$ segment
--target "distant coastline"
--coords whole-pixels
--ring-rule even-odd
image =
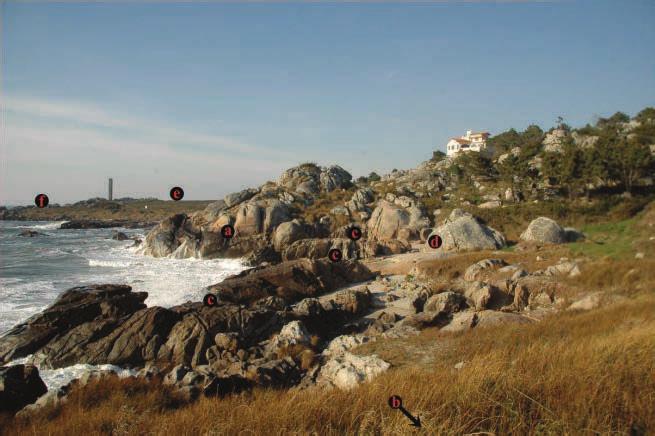
[[[186,213],[201,210],[211,203],[211,200],[195,201],[167,201],[156,199],[121,199],[110,201],[100,198],[95,198],[68,205],[60,206],[54,203],[43,209],[32,206],[0,206],[0,220],[31,221],[62,221],[89,220],[145,222],[155,222],[178,213]]]

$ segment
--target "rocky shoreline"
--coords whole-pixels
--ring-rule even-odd
[[[413,335],[430,326],[453,332],[502,323],[532,323],[545,313],[564,307],[557,276],[575,274],[578,263],[564,260],[546,270],[529,272],[522,267],[494,257],[471,264],[462,278],[449,281],[447,286],[434,286],[421,268],[422,262],[434,262],[460,252],[493,251],[508,246],[505,236],[468,212],[456,208],[438,225],[432,226],[416,190],[404,195],[387,194],[382,198],[368,187],[354,188],[351,175],[338,166],[323,168],[307,164],[287,170],[277,182],[232,194],[194,214],[176,214],[155,225],[141,245],[141,254],[158,257],[244,258],[254,267],[207,288],[218,300],[210,307],[198,301],[167,308],[145,306],[146,292],[135,292],[127,285],[107,284],[71,288],[61,294],[51,306],[0,336],[0,364],[6,365],[20,358],[28,361],[22,371],[39,374],[33,364],[42,369],[61,368],[76,364],[109,364],[135,370],[141,378],[162,377],[165,383],[175,386],[188,400],[260,387],[304,389],[313,386],[347,389],[371,379],[391,366],[376,356],[356,356],[348,350],[368,341]],[[564,229],[552,220],[542,217],[534,220],[521,236],[522,244],[560,244],[582,236],[572,229]],[[343,206],[334,207],[318,220],[308,220],[305,212],[332,192],[353,193]],[[65,223],[62,228],[106,228],[149,224],[141,222],[88,220]],[[398,176],[441,180],[442,175],[434,166]],[[26,410],[32,410],[52,401],[65,401],[67,388],[63,388]],[[326,256],[331,249],[340,249],[344,259],[336,263]],[[220,229],[227,225],[234,226],[235,237],[225,237]],[[426,243],[432,235],[440,235],[438,251]],[[362,231],[362,239],[348,237],[353,225]],[[435,186],[415,184],[429,190]]]
[[[187,400],[236,392],[256,386],[278,388],[334,387],[348,389],[388,369],[389,364],[375,356],[358,356],[348,350],[366,342],[417,334],[423,328],[437,327],[445,331],[459,331],[504,323],[532,323],[546,314],[565,307],[560,296],[564,289],[557,277],[579,274],[578,263],[564,259],[546,270],[529,273],[519,265],[511,265],[501,259],[486,259],[470,265],[461,279],[452,280],[447,288],[436,288],[426,279],[422,262],[435,262],[435,253],[413,250],[408,253],[362,260],[295,259],[252,268],[208,288],[219,300],[212,308],[196,301],[168,308],[145,306],[146,293],[134,291],[127,285],[100,285],[73,288],[63,292],[49,308],[13,328],[0,339],[0,365],[27,357],[27,370],[39,374],[33,364],[43,369],[63,368],[78,363],[115,365],[135,370],[140,378],[163,377],[164,383],[175,386]],[[560,235],[554,222],[545,231],[541,219],[525,231],[526,241]],[[38,404],[28,407],[25,413],[66,398],[67,386],[43,397]],[[456,209],[446,221],[472,218]]]

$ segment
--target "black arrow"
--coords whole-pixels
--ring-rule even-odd
[[[420,428],[421,424],[420,417],[415,417],[402,406],[400,406],[399,409],[406,417],[412,421],[411,427],[412,426],[414,426]]]

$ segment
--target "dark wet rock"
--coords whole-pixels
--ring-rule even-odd
[[[34,353],[47,345],[52,341],[65,343],[63,336],[70,335],[71,342],[66,344],[66,348],[73,349],[81,342],[86,343],[110,330],[122,320],[145,307],[144,301],[148,293],[133,293],[130,286],[122,285],[95,285],[90,286],[72,288],[62,293],[53,304],[40,313],[13,328],[0,338],[0,362],[5,362]],[[93,327],[82,325],[92,322],[97,325]],[[54,351],[61,352],[61,347]]]
[[[47,392],[47,388],[39,375],[38,369],[34,366],[30,365],[14,365],[7,367],[0,367],[0,412],[15,412],[30,404],[34,403],[38,398]]]
[[[128,224],[135,224],[134,222],[128,223],[127,221],[119,220],[73,220],[61,224],[59,229],[97,229],[106,228],[127,227]]]
[[[203,307],[186,313],[182,318],[171,330],[166,341],[162,346],[157,356],[158,360],[174,363],[180,363],[194,367],[200,365],[208,363],[207,356],[207,350],[215,344],[219,351],[225,350],[236,352],[242,343],[247,344],[256,343],[271,336],[275,332],[279,330],[285,321],[284,315],[272,310],[260,309],[247,309],[234,305],[225,305],[213,308]]]
[[[254,268],[228,278],[222,282],[208,288],[217,293],[220,299],[236,303],[247,304],[268,296],[278,296],[289,302],[294,302],[306,297],[316,296],[336,289],[351,283],[360,282],[373,278],[374,274],[362,264],[356,261],[344,261],[335,263],[325,259],[317,260],[299,259],[261,268]]]
[[[130,238],[128,235],[122,232],[114,231],[112,235],[111,239],[121,241],[129,240]]]
[[[83,363],[98,364],[107,363],[117,365],[141,366],[148,362],[156,359],[159,349],[173,326],[180,319],[174,311],[158,307],[151,307],[136,312],[108,335],[101,339],[89,345],[87,353],[79,360]]]
[[[23,237],[30,237],[47,236],[46,234],[38,232],[39,231],[29,230],[22,230],[18,235],[18,236]]]

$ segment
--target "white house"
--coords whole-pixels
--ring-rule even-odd
[[[457,156],[460,152],[473,151],[483,153],[490,157],[493,155],[493,150],[487,146],[487,140],[489,136],[489,132],[473,132],[468,130],[465,136],[451,138],[446,146],[446,152],[447,156],[452,157]]]

